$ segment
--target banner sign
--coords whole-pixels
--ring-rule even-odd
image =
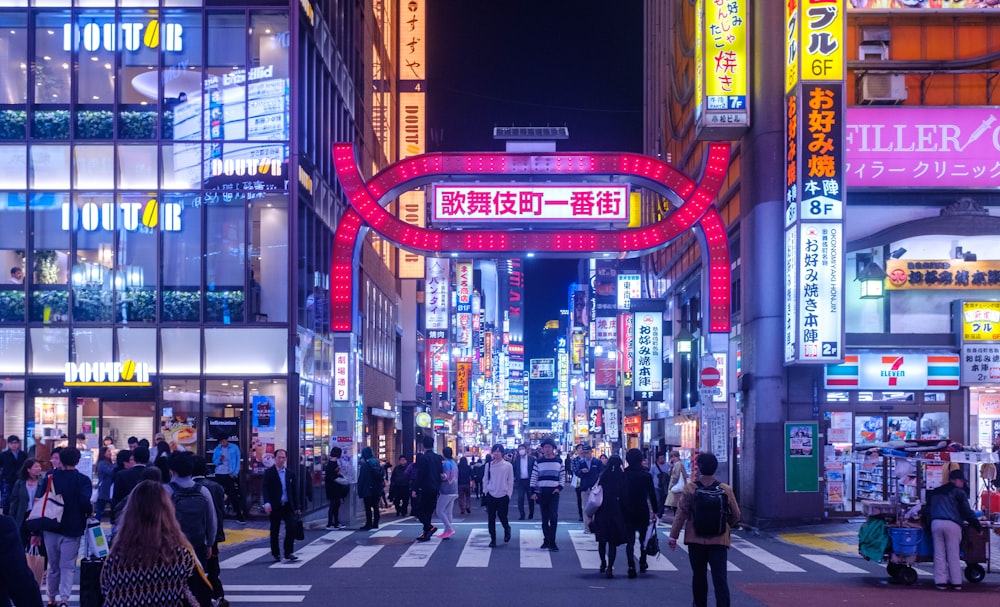
[[[851,187],[885,188],[889,187],[964,188],[1000,188],[1000,165],[993,160],[1000,154],[1000,110],[992,107],[902,107],[880,108],[860,106],[848,108],[845,138],[845,151],[848,161],[845,168],[847,185]]]
[[[962,361],[962,367],[961,371],[962,385],[987,384],[993,384],[1000,383],[1000,343],[994,344],[969,344],[963,345],[961,357]]]
[[[437,185],[433,187],[433,220],[438,223],[445,222],[491,221],[498,222],[549,221],[563,223],[570,222],[627,222],[629,217],[629,187],[625,185],[536,185],[528,186],[506,185],[477,185]]]
[[[814,422],[787,422],[785,426],[785,491],[789,493],[796,492],[819,492],[819,439],[818,424]]]
[[[749,125],[749,74],[750,70],[748,0],[698,0],[696,6],[696,110],[698,138],[719,140],[738,139]]]
[[[885,353],[873,352],[863,352],[845,356],[845,363],[837,365],[827,365],[825,371],[825,389],[836,390],[852,389],[867,390],[950,390],[960,388],[960,356],[956,354],[931,354],[904,352]]]
[[[886,264],[887,278],[885,282],[885,290],[976,290],[987,289],[992,290],[1000,288],[1000,261],[927,260],[901,260],[887,259]]]
[[[663,400],[662,318],[663,312],[635,312],[634,317],[634,363],[633,396],[635,400],[650,401],[659,401]]]
[[[966,342],[1000,341],[1000,302],[996,301],[984,302],[967,301],[962,302],[961,319],[962,339]]]
[[[426,149],[426,0],[410,0],[399,7],[399,57],[395,59],[399,80],[398,84],[399,98],[397,123],[401,134],[399,154],[400,159],[425,153]],[[426,204],[423,189],[404,191],[399,198],[398,215],[401,220],[417,227],[426,227]],[[399,248],[398,270],[399,278],[425,278],[424,256]]]
[[[957,10],[962,9],[969,13],[980,11],[984,12],[994,9],[1000,9],[1000,3],[993,0],[854,0],[850,6],[850,12],[855,13],[873,12],[891,10],[895,12],[912,14],[914,10],[923,9],[925,13],[938,10]]]
[[[334,401],[349,401],[349,352],[335,352],[334,357]]]
[[[785,203],[785,364],[839,361],[843,359],[843,260],[844,158],[844,44],[846,40],[845,0],[792,0],[786,2],[785,55],[786,62]]]
[[[555,358],[534,358],[529,360],[529,378],[538,380],[543,379],[555,379]]]
[[[448,320],[449,286],[448,282],[449,264],[448,260],[437,258],[426,258],[427,274],[425,289],[425,327],[428,331],[437,330],[448,330]]]
[[[470,405],[470,398],[471,366],[471,362],[458,362],[456,365],[456,410],[459,412],[467,413],[471,410]]]

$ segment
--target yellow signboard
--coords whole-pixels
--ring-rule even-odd
[[[798,0],[786,0],[785,5],[786,15],[784,37],[786,72],[786,93],[791,92],[798,82],[799,50],[799,13],[797,5]]]
[[[471,366],[471,362],[456,362],[456,383],[457,397],[456,410],[459,412],[470,412],[470,392]]]
[[[704,16],[705,24],[704,37],[707,65],[705,87],[705,93],[709,103],[707,109],[714,109],[711,101],[713,97],[742,97],[744,103],[737,108],[727,107],[717,109],[741,109],[745,104],[745,98],[748,93],[748,74],[749,70],[747,0],[729,0],[723,3],[710,2]]]
[[[704,43],[704,20],[705,0],[696,0],[695,17],[695,99],[696,105],[695,112],[696,118],[700,117],[704,111],[705,100],[704,95],[705,62]]]
[[[426,0],[410,0],[400,5],[398,78],[399,82],[398,126],[400,137],[400,157],[404,158],[425,153],[426,149],[425,131],[426,127]],[[404,192],[399,198],[399,219],[418,227],[426,227],[425,217],[426,213],[424,194],[422,190]],[[423,256],[399,249],[398,276],[402,279],[424,278],[425,265]]]
[[[1000,341],[1000,302],[963,302],[962,319],[963,341]]]
[[[983,261],[941,260],[887,260],[885,290],[993,290],[1000,289],[1000,261],[993,260]]]
[[[840,81],[844,80],[845,13],[847,4],[845,0],[798,0],[800,7],[799,23],[801,34],[799,45],[801,71],[800,76],[802,81]]]

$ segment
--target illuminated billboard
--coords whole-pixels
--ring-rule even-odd
[[[748,0],[729,0],[725,2],[698,0],[696,8],[696,61],[697,125],[699,138],[725,140],[739,138],[749,125],[749,74],[750,70]]]
[[[435,222],[489,221],[510,222],[538,221],[575,222],[627,222],[629,217],[629,187],[625,185],[565,185],[551,186],[477,185],[438,185],[433,188],[433,218]]]

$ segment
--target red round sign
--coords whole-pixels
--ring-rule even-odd
[[[716,387],[720,382],[721,378],[719,370],[714,367],[705,367],[700,373],[700,380],[702,384],[707,387]]]

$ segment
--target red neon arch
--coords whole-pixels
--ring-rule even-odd
[[[366,183],[357,168],[352,144],[334,145],[334,167],[351,206],[342,218],[336,233],[332,268],[331,315],[333,331],[351,331],[352,319],[354,249],[361,229],[366,223],[382,236],[407,249],[433,256],[444,253],[462,255],[489,253],[516,255],[530,252],[635,254],[661,246],[699,222],[707,240],[710,299],[709,322],[711,332],[728,332],[730,291],[728,241],[722,220],[713,204],[727,172],[730,152],[728,144],[711,143],[700,183],[696,183],[663,161],[638,154],[597,153],[575,154],[423,154],[394,163]],[[498,232],[491,230],[443,230],[411,226],[388,213],[380,203],[384,199],[440,176],[471,175],[625,175],[647,183],[662,194],[674,193],[683,200],[679,207],[662,221],[640,228],[610,231],[554,230],[523,232]]]

